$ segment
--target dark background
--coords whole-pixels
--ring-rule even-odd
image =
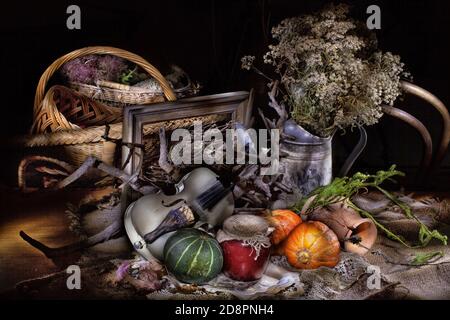
[[[1,118],[0,133],[2,141],[7,141],[13,136],[27,133],[32,123],[32,107],[35,89],[41,73],[58,57],[77,48],[94,45],[116,46],[140,54],[163,71],[172,63],[178,64],[203,85],[203,94],[255,88],[257,95],[256,107],[266,108],[264,79],[240,69],[240,57],[247,54],[261,56],[270,40],[270,28],[284,18],[320,9],[327,1],[310,0],[298,1],[231,1],[198,0],[190,1],[74,1],[36,2],[13,1],[1,4],[0,34],[1,38],[0,60],[1,84]],[[369,4],[379,4],[382,12],[382,29],[377,32],[381,48],[400,55],[414,77],[414,82],[438,96],[445,104],[449,105],[450,51],[450,3],[446,1],[405,0],[375,1],[345,1],[354,5],[354,15],[364,20],[367,18],[366,9]],[[428,176],[428,183],[419,183],[414,179],[419,167],[423,150],[420,135],[405,124],[386,116],[376,125],[368,128],[369,140],[368,145],[352,171],[361,170],[370,171],[386,168],[394,162],[409,175],[401,183],[410,189],[449,190],[450,174],[450,158],[448,153],[441,166],[433,175]],[[437,146],[442,129],[440,115],[432,108],[414,99],[407,99],[401,104],[428,127]],[[14,184],[20,153],[6,149],[1,158],[2,163],[0,177],[5,184]],[[336,136],[334,161],[337,169],[350,151],[357,138],[356,133],[349,132],[344,136]],[[82,20],[82,30],[67,30],[66,25],[66,9],[71,3],[81,6]]]

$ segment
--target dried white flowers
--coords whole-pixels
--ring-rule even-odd
[[[376,50],[376,38],[361,27],[360,23],[348,17],[349,7],[345,5],[332,5],[315,14],[285,19],[271,31],[277,43],[269,46],[269,50],[264,56],[264,63],[272,65],[279,76],[284,89],[284,99],[291,109],[291,116],[299,124],[312,133],[323,137],[328,136],[336,130],[359,125],[370,125],[376,123],[382,115],[381,104],[392,105],[401,92],[399,80],[407,75],[399,57],[388,52],[384,53]],[[249,70],[253,65],[255,57],[245,55],[242,59],[242,68]]]

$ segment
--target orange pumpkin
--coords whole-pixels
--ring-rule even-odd
[[[287,258],[289,264],[298,269],[314,269],[322,266],[333,267],[339,262],[340,246],[339,241],[335,233],[324,224],[317,221],[311,221],[298,225],[289,235],[282,245],[282,252]]]
[[[302,222],[300,216],[290,210],[272,210],[266,217],[272,227],[276,229],[271,233],[271,240],[274,245],[278,244],[288,237],[289,233],[298,225]]]

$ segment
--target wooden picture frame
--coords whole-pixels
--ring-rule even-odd
[[[152,123],[169,122],[175,120],[212,115],[229,114],[231,120],[248,125],[250,121],[252,108],[253,94],[245,91],[239,91],[226,93],[188,98],[170,102],[166,102],[148,105],[130,106],[124,108],[123,127],[122,165],[125,172],[129,175],[134,175],[139,174],[141,170],[139,158],[143,158],[142,149],[130,147],[143,145],[143,134],[144,126]],[[124,188],[125,197],[121,200],[127,205],[136,197],[131,195],[129,188]]]

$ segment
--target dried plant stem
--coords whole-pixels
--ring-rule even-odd
[[[143,194],[155,193],[158,189],[156,187],[147,185],[142,185],[137,175],[127,175],[124,171],[112,166],[106,164],[100,161],[95,158],[90,156],[85,161],[82,165],[69,176],[57,184],[56,189],[60,189],[68,186],[76,181],[90,170],[94,168],[106,173],[111,176],[121,180],[125,183],[130,185],[131,188]]]
[[[402,172],[395,170],[395,164],[389,170],[385,171],[380,170],[374,175],[363,174],[358,172],[351,177],[335,178],[329,185],[318,188],[310,194],[309,198],[303,199],[293,208],[300,212],[308,203],[307,212],[319,207],[326,206],[337,202],[346,201],[349,205],[363,216],[369,218],[383,231],[391,238],[410,248],[417,248],[427,246],[432,239],[440,240],[444,245],[447,245],[447,236],[443,235],[437,230],[431,230],[419,219],[411,212],[411,208],[396,197],[379,186],[386,180],[392,180],[393,176],[404,175]],[[392,232],[376,220],[369,212],[358,207],[349,199],[362,190],[366,190],[369,188],[374,188],[381,192],[392,202],[402,209],[408,219],[414,220],[419,225],[419,244],[416,246],[412,246],[399,236]]]
[[[32,246],[44,253],[47,258],[52,259],[67,255],[93,246],[108,240],[117,236],[120,234],[123,228],[123,224],[121,219],[115,221],[103,230],[100,232],[84,240],[64,246],[55,248],[51,248],[38,241],[27,235],[24,231],[20,231],[19,235],[27,242]]]
[[[401,236],[397,235],[392,232],[382,224],[375,219],[372,214],[371,214],[367,211],[361,209],[354,204],[350,201],[348,200],[347,202],[348,206],[358,212],[360,215],[373,221],[376,226],[381,230],[391,239],[397,241],[405,246],[409,248],[415,248],[406,242],[404,240]]]

